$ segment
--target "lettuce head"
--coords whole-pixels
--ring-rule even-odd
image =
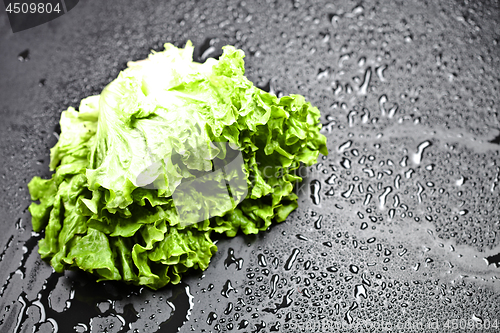
[[[215,233],[233,237],[240,231],[246,234],[254,234],[267,229],[273,222],[281,222],[298,206],[294,186],[302,180],[295,172],[301,164],[310,165],[316,163],[319,153],[327,154],[326,139],[320,132],[319,111],[298,94],[279,98],[254,86],[244,75],[244,52],[226,45],[219,60],[209,59],[204,63],[192,62],[193,46],[189,41],[183,49],[167,43],[163,52],[154,52],[145,60],[132,63],[98,95],[83,99],[78,109],[70,107],[61,113],[59,142],[50,150],[50,167],[54,172],[51,179],[33,178],[28,185],[33,202],[30,207],[33,229],[38,232],[44,231],[44,236],[39,242],[39,253],[59,272],[68,269],[79,269],[92,273],[100,280],[119,280],[156,289],[171,283],[178,283],[183,273],[191,269],[206,269],[217,248],[210,237]]]

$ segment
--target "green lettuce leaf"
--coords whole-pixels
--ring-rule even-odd
[[[302,180],[296,172],[300,166],[315,164],[320,153],[327,155],[326,139],[320,132],[319,111],[298,94],[279,98],[256,87],[244,75],[244,52],[226,45],[219,60],[209,59],[203,64],[192,62],[193,47],[189,41],[183,49],[165,43],[165,51],[152,53],[147,60],[132,63],[98,95],[82,100],[78,111],[71,107],[61,113],[61,132],[58,143],[52,148],[50,168],[55,171],[50,180],[33,177],[28,186],[33,202],[30,207],[33,229],[45,233],[39,244],[39,252],[59,273],[66,269],[81,269],[96,275],[99,280],[119,280],[156,289],[180,281],[182,274],[191,269],[206,269],[217,248],[211,238],[212,232],[233,237],[240,231],[246,234],[254,234],[267,229],[273,222],[282,222],[297,206],[296,184]]]

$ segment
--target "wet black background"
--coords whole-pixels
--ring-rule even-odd
[[[141,332],[230,332],[324,332],[340,330],[367,331],[382,323],[397,331],[410,324],[417,331],[458,331],[499,331],[498,247],[500,227],[499,191],[500,10],[498,1],[471,2],[333,1],[172,1],[156,2],[122,1],[81,1],[71,12],[41,26],[13,34],[3,7],[0,16],[0,89],[1,187],[0,281],[7,281],[0,290],[0,332],[51,331],[57,326],[60,332],[117,332],[137,329]],[[322,111],[330,154],[311,170],[299,190],[301,207],[285,221],[259,236],[218,240],[219,251],[206,272],[194,272],[179,285],[154,292],[117,283],[96,284],[91,277],[78,273],[52,274],[50,266],[39,259],[27,209],[30,202],[26,184],[34,175],[48,176],[49,148],[55,144],[60,112],[89,95],[96,94],[124,68],[127,61],[145,58],[151,49],[160,50],[166,41],[182,47],[188,39],[194,41],[196,61],[219,55],[222,45],[231,44],[245,51],[247,75],[256,85],[279,94],[301,93]]]

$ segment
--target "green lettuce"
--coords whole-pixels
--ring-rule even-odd
[[[233,237],[240,231],[246,234],[254,234],[267,229],[273,221],[282,222],[298,206],[294,186],[302,180],[296,172],[301,164],[310,165],[315,164],[320,153],[327,155],[326,139],[320,132],[319,111],[298,94],[279,98],[254,86],[244,75],[244,52],[226,45],[219,60],[209,59],[203,64],[192,62],[193,46],[189,41],[183,49],[166,43],[164,52],[152,52],[147,60],[132,63],[98,95],[82,99],[78,111],[71,107],[61,113],[59,142],[50,150],[52,178],[47,180],[35,177],[27,184],[33,201],[30,207],[33,229],[37,232],[44,230],[44,238],[39,241],[39,252],[59,273],[66,269],[81,269],[97,276],[98,280],[119,280],[156,289],[180,281],[182,273],[192,269],[206,269],[217,248],[211,238],[213,232]],[[235,155],[242,156],[241,165],[228,169],[227,164]],[[200,193],[196,186],[204,186],[211,194]]]

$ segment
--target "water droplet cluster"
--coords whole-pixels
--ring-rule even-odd
[[[186,0],[177,5],[130,2],[125,12],[104,2],[100,11],[85,5],[69,26],[61,20],[69,37],[84,31],[94,37],[91,44],[74,37],[62,48],[55,39],[40,46],[12,46],[11,67],[43,66],[45,72],[28,87],[15,86],[19,80],[8,71],[4,74],[16,91],[0,99],[0,109],[8,115],[9,135],[2,135],[4,206],[9,213],[3,219],[12,222],[0,247],[0,322],[0,331],[81,332],[328,332],[341,325],[347,331],[377,331],[375,324],[440,321],[463,319],[479,324],[499,319],[500,149],[499,95],[500,79],[498,7],[484,2],[395,3],[262,0],[258,3],[247,1],[203,2]],[[145,58],[150,48],[159,50],[166,41],[182,46],[188,38],[196,44],[195,61],[220,56],[222,46],[228,43],[245,50],[247,75],[257,86],[281,96],[299,92],[322,111],[323,132],[328,138],[329,155],[305,171],[304,181],[296,186],[300,207],[285,222],[260,235],[218,240],[219,251],[206,271],[186,277],[181,284],[156,291],[110,283],[99,283],[80,273],[55,274],[37,255],[38,234],[30,232],[26,183],[35,174],[47,175],[47,152],[58,136],[57,122],[61,106],[76,105],[84,97],[100,92],[125,66],[127,60]],[[14,111],[18,109],[38,110],[19,120]],[[40,54],[52,54],[57,53],[47,60]]]

